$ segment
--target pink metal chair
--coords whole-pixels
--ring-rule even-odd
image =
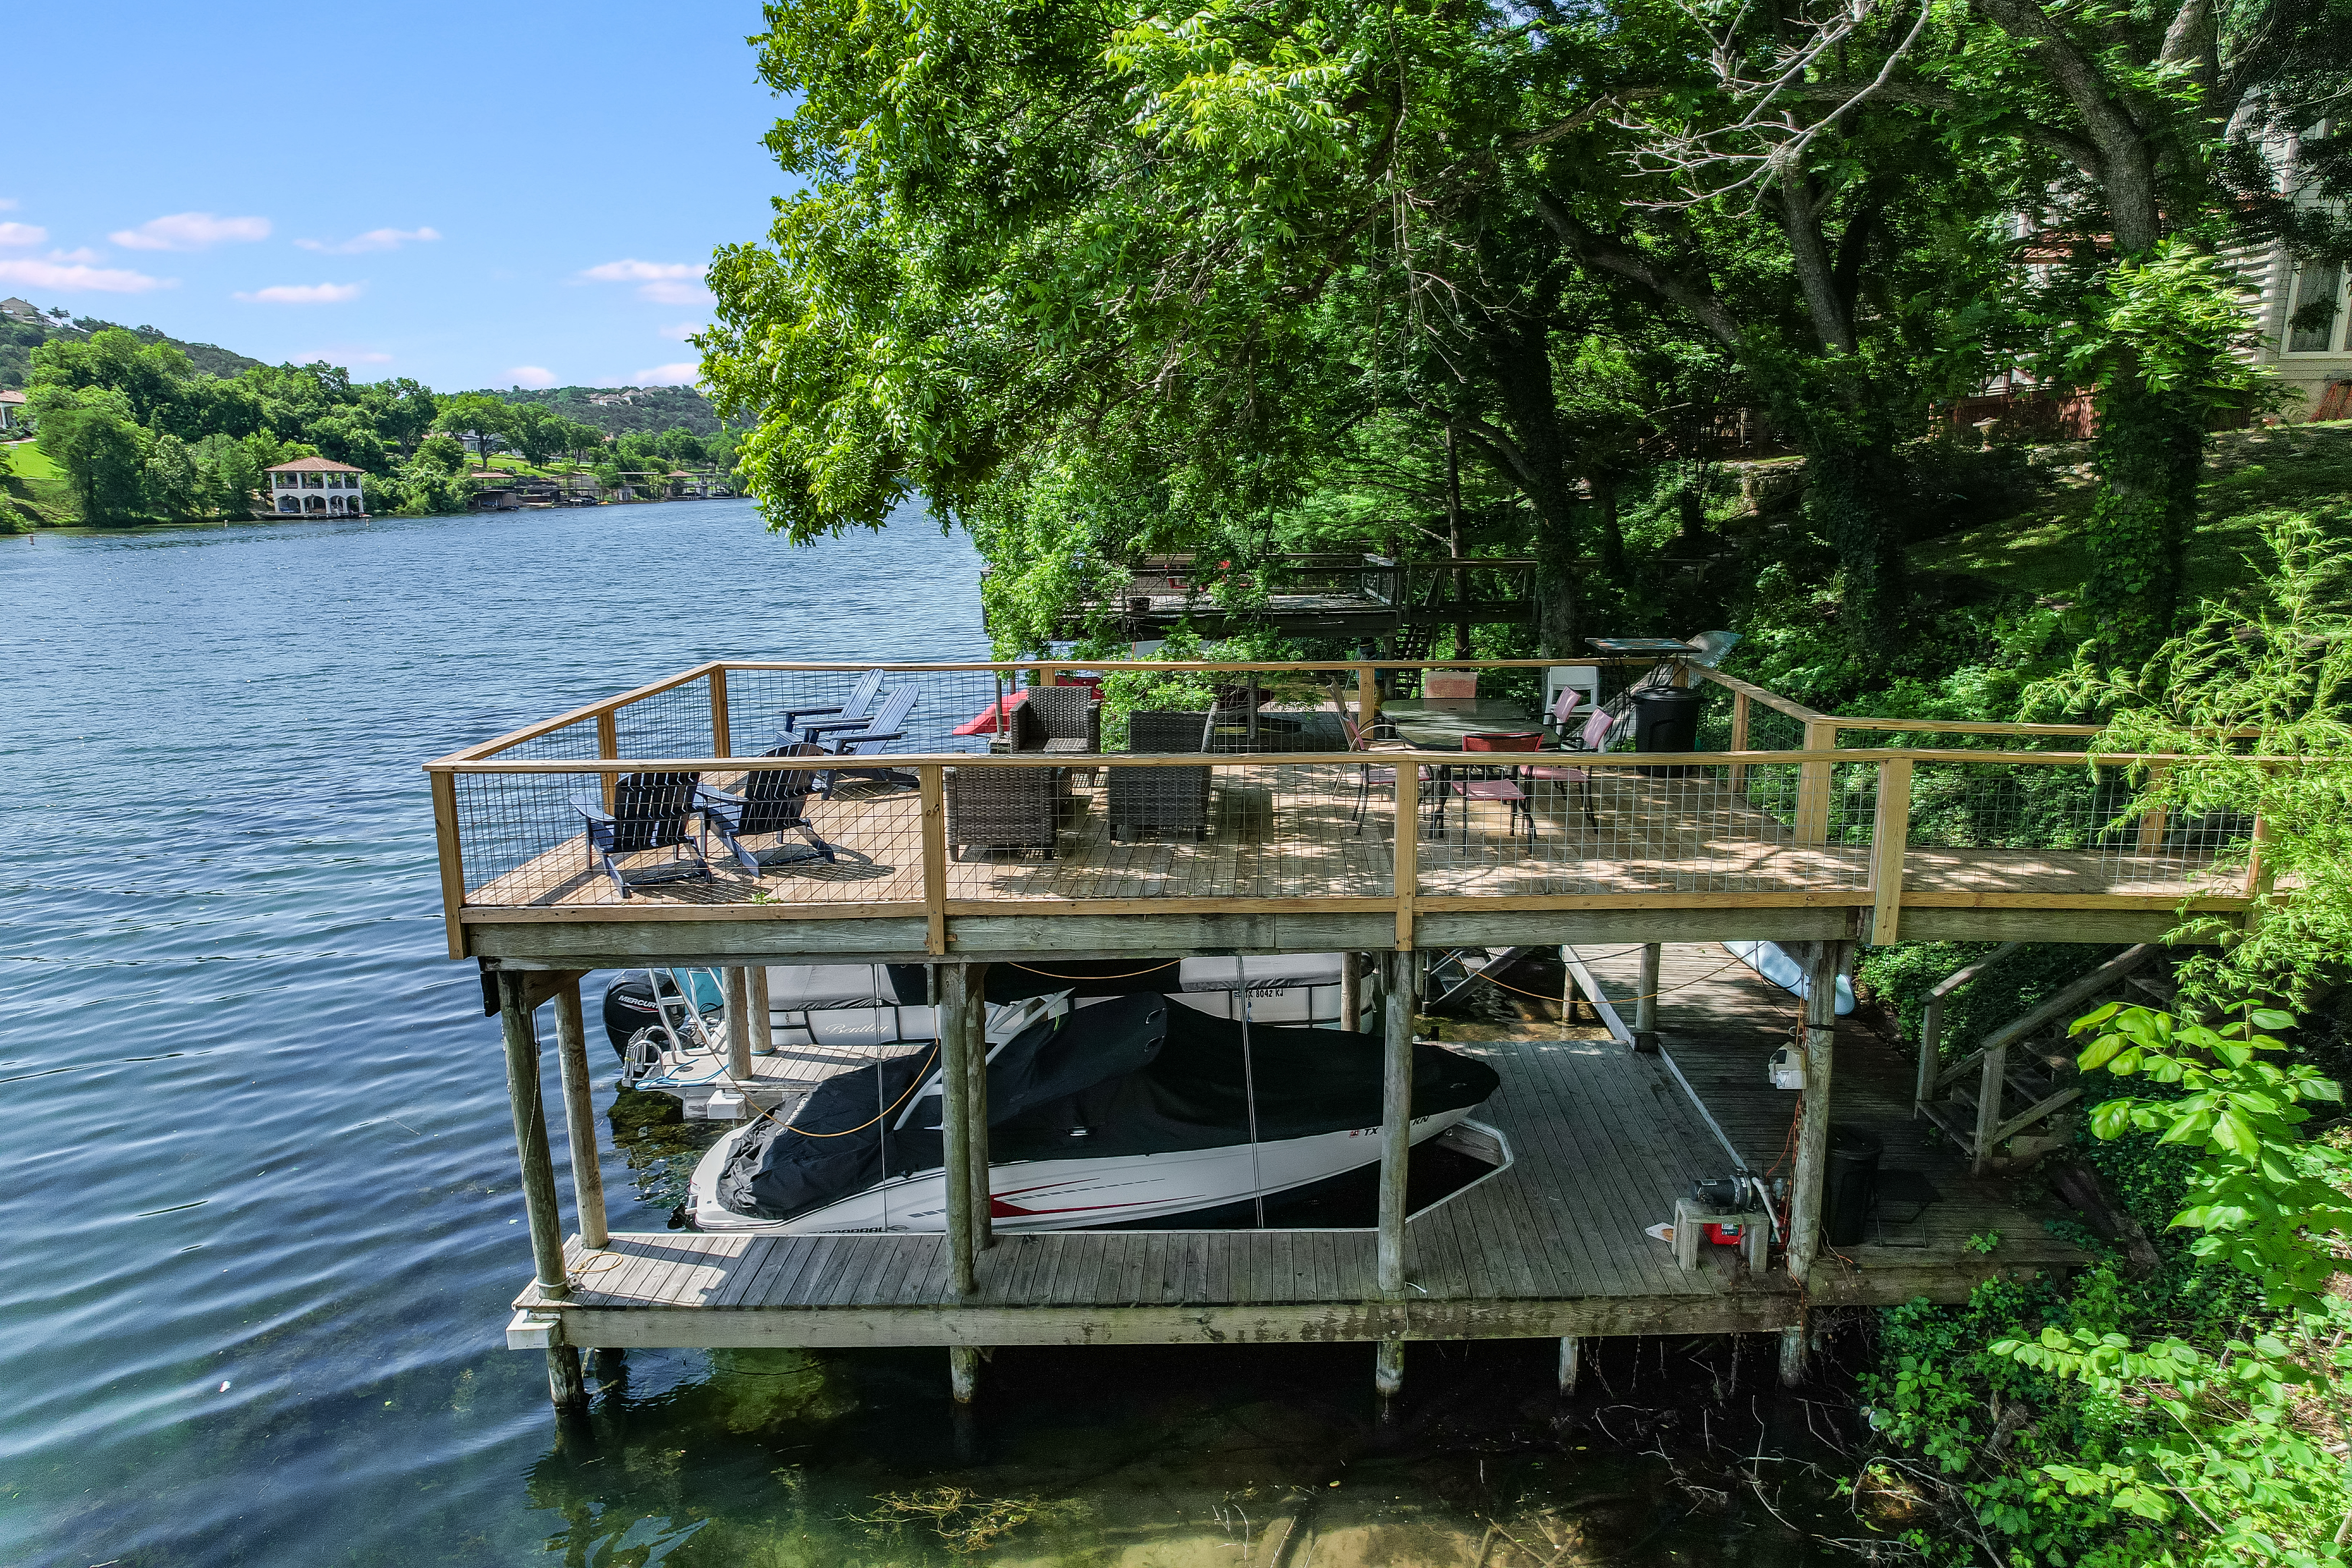
[[[1352,717],[1343,711],[1339,718],[1350,752],[1409,752],[1416,749],[1410,742],[1376,740],[1366,734]],[[1375,784],[1395,785],[1396,773],[1394,768],[1361,764],[1360,768],[1359,795],[1353,817],[1357,833],[1360,836],[1371,790]],[[1430,778],[1430,770],[1423,766],[1418,774],[1424,783]]]
[[[1598,829],[1592,797],[1592,768],[1584,765],[1534,764],[1518,770],[1520,777],[1530,783],[1578,784],[1580,802],[1589,829]],[[1603,709],[1597,709],[1585,724],[1579,739],[1586,752],[1600,752],[1605,745],[1610,733],[1620,720]]]
[[[1444,784],[1438,811],[1437,836],[1443,838],[1444,805],[1448,799],[1460,798],[1462,805],[1463,846],[1467,847],[1471,804],[1480,800],[1507,802],[1510,808],[1510,830],[1515,831],[1523,818],[1530,849],[1535,843],[1536,823],[1530,802],[1517,776],[1520,769],[1510,769],[1497,775],[1480,769],[1486,776],[1453,778]],[[1462,743],[1465,753],[1535,752],[1542,749],[1543,737],[1538,732],[1509,733],[1493,732],[1465,734]]]

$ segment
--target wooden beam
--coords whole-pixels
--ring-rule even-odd
[[[466,894],[456,799],[456,775],[440,772],[429,775],[430,795],[434,813],[437,859],[448,957],[454,961],[467,956],[463,916]]]
[[[1380,704],[1376,668],[1369,663],[1356,667],[1357,685],[1357,722],[1361,737],[1369,739],[1378,718]]]
[[[587,1059],[584,1013],[577,975],[572,975],[557,992],[554,998],[557,1026],[557,1049],[564,1103],[568,1149],[581,1246],[591,1250],[604,1248],[608,1238],[605,1198],[602,1185],[593,1081]]]
[[[1872,924],[1868,940],[1873,946],[1891,945],[1898,941],[1914,763],[1904,758],[1879,763],[1869,883],[1874,895]]]
[[[968,1174],[975,1248],[982,1251],[993,1246],[988,1068],[986,1029],[988,1016],[985,989],[988,963],[964,964],[969,995],[975,1001],[968,1010],[968,1040],[966,1053],[968,1079],[967,1102],[970,1132],[967,1141]]]
[[[618,758],[619,752],[615,708],[608,706],[598,710],[595,717],[598,756],[600,760]],[[607,772],[600,774],[600,786],[607,812],[614,808],[618,776],[616,773]]]
[[[729,709],[727,672],[724,665],[714,665],[709,672],[709,689],[712,738],[712,755],[724,759],[731,755],[731,733]]]
[[[947,954],[948,879],[943,767],[928,763],[918,768],[920,813],[923,900],[928,928],[927,950],[936,957]]]
[[[1383,1296],[1394,1298],[1405,1291],[1404,1239],[1407,1176],[1411,1145],[1412,1089],[1414,1018],[1421,993],[1420,955],[1407,951],[1389,953],[1384,960],[1385,992],[1381,1140],[1378,1194],[1377,1284]]]
[[[1819,1249],[1832,1099],[1837,978],[1851,948],[1846,942],[1813,942],[1805,956],[1809,986],[1804,1011],[1805,1085],[1800,1108],[1787,1247],[1787,1271],[1801,1286],[1809,1278]]]
[[[748,969],[741,965],[730,965],[721,970],[725,1010],[724,1026],[730,1078],[738,1085],[750,1085],[756,1078],[751,1054],[751,1000]]]
[[[958,1297],[968,1297],[977,1291],[972,1189],[969,1177],[971,1016],[985,1003],[971,988],[970,966],[950,963],[940,973],[940,1064],[943,1088],[942,1151],[948,1213],[949,1259],[951,1286]]]
[[[1363,955],[1360,950],[1349,949],[1341,953],[1340,1009],[1343,1031],[1352,1033],[1361,1032]]]
[[[1815,845],[1827,843],[1834,782],[1834,762],[1809,761],[1800,764],[1799,792],[1794,812],[1793,838],[1799,845]],[[1813,754],[1835,750],[1837,729],[1835,721],[1810,721],[1804,727],[1803,750]]]
[[[1748,750],[1751,697],[1748,691],[1742,689],[1734,691],[1733,706],[1728,750],[1736,752]],[[1744,794],[1747,764],[1734,763],[1729,769],[1729,784],[1734,793]]]
[[[750,998],[751,1048],[755,1057],[775,1054],[768,971],[766,963],[754,963],[747,966]]]
[[[560,1301],[569,1296],[555,1181],[544,1114],[539,1049],[530,1009],[525,1001],[523,976],[502,972],[498,975],[502,1037],[505,1048],[512,1123],[518,1151],[520,1189],[533,1256],[538,1297],[544,1301]]]
[[[1395,949],[1410,952],[1415,945],[1415,900],[1418,878],[1417,863],[1419,824],[1419,764],[1408,758],[1399,761],[1394,768],[1395,782],[1391,864],[1395,914]]]
[[[1633,1048],[1639,1053],[1654,1053],[1658,1048],[1658,1000],[1661,984],[1662,943],[1652,942],[1643,944],[1641,952]]]

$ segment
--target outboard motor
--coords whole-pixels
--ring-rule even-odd
[[[624,971],[604,992],[602,1011],[609,1039],[616,1054],[626,1058],[629,1042],[644,1030],[660,1024],[654,989],[646,970]],[[680,988],[668,972],[658,972],[661,996],[667,1002],[671,1027],[681,1030],[691,1019],[683,1005]],[[722,999],[700,972],[692,973],[696,1003],[704,1016],[715,1020],[720,1012]]]

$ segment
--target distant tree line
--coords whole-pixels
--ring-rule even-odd
[[[91,522],[240,517],[248,513],[271,466],[300,457],[321,456],[364,470],[370,510],[422,514],[463,510],[475,490],[466,444],[479,461],[502,449],[538,468],[560,461],[593,470],[610,487],[626,471],[731,463],[733,438],[723,432],[708,440],[681,426],[657,436],[638,431],[611,441],[604,431],[540,405],[512,405],[490,393],[444,396],[408,378],[355,383],[346,369],[324,363],[255,365],[227,378],[204,374],[177,344],[107,326],[80,340],[53,336],[32,350],[28,405],[40,448],[64,472],[82,517]]]

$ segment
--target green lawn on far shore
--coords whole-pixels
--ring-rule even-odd
[[[5,454],[5,462],[9,472],[22,479],[61,479],[64,476],[33,442],[26,440],[0,445],[0,454]]]

